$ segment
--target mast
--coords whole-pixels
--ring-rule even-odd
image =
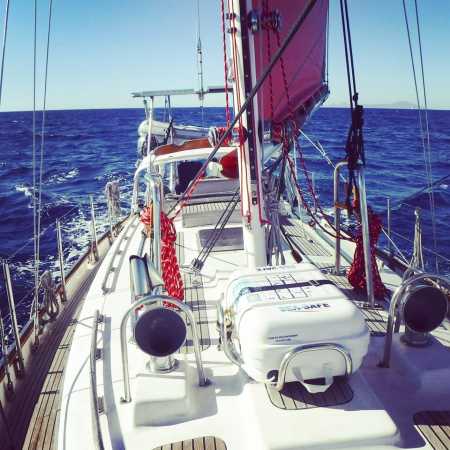
[[[261,180],[262,158],[262,144],[257,125],[259,121],[258,104],[258,95],[257,93],[242,117],[242,126],[247,130],[247,136],[238,153],[238,158],[243,226],[244,247],[248,256],[248,267],[254,267],[264,266],[267,264],[266,251],[264,205]],[[235,110],[239,110],[256,82],[254,42],[253,35],[245,25],[245,18],[252,7],[251,0],[231,0],[231,11],[229,11],[234,78],[233,83],[233,91]]]
[[[198,69],[199,91],[199,98],[203,106],[204,93],[204,89],[203,70],[202,47],[201,38],[199,34],[198,38],[197,47],[197,59]]]
[[[199,91],[199,95],[198,93],[200,103],[202,119],[202,126],[204,126],[204,88],[203,65],[203,58],[201,36],[200,13],[200,0],[197,0],[197,23],[198,27],[197,32],[198,37],[197,44],[197,65],[198,75]]]

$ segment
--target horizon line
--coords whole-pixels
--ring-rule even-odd
[[[108,106],[108,107],[66,107],[46,109],[46,112],[57,111],[66,111],[109,110],[132,110],[145,109],[142,107],[136,107],[124,106],[112,107]],[[413,105],[397,106],[394,104],[390,105],[363,105],[365,110],[366,109],[414,110],[416,111],[419,109]],[[333,104],[329,105],[322,105],[319,109],[350,109],[348,106],[339,104]],[[13,110],[0,110],[0,113],[32,113],[34,110],[11,109]],[[448,107],[433,107],[427,108],[427,111],[450,111],[450,106]],[[200,109],[200,106],[179,106],[177,107],[172,107],[172,109]],[[216,109],[221,108],[225,109],[225,105],[223,106],[204,106],[204,109]],[[154,110],[164,110],[164,107],[155,107]],[[36,113],[42,113],[43,109],[36,109]],[[421,110],[425,110],[423,107]]]

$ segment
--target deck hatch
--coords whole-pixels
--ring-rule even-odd
[[[244,250],[243,233],[242,227],[230,227],[222,230],[219,238],[214,247],[212,251],[223,251]],[[214,235],[214,234],[220,232],[212,228],[210,229],[205,229],[199,230],[198,237],[199,235],[200,246],[203,248]]]
[[[228,205],[228,202],[222,201],[204,201],[203,203],[193,204],[189,204],[184,207],[182,211],[182,220],[183,228],[189,228],[201,226],[215,226]],[[228,223],[233,223],[240,224],[242,220],[239,207],[237,206],[228,221]]]

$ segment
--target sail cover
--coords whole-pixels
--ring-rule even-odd
[[[328,90],[325,78],[326,61],[328,0],[318,0],[283,54],[283,61],[278,61],[272,71],[271,77],[267,78],[262,87],[262,91],[259,96],[259,103],[264,120],[276,124],[281,124],[293,113],[299,128],[312,109],[326,98]],[[262,18],[262,26],[254,35],[256,70],[256,80],[260,77],[273,55],[282,43],[293,25],[309,4],[309,0],[252,0],[253,10],[258,11]],[[274,18],[280,21],[278,32],[270,24]],[[289,94],[286,95],[285,83]],[[283,65],[286,81],[284,82]]]

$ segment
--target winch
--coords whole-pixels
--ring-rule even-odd
[[[307,262],[288,266],[269,266],[237,273],[231,277],[222,306],[227,329],[228,343],[239,356],[242,368],[255,380],[277,379],[281,373],[284,378],[281,382],[300,381],[311,392],[324,391],[331,385],[335,376],[348,375],[359,368],[368,348],[370,334],[363,316],[356,306],[330,281],[316,268]]]

